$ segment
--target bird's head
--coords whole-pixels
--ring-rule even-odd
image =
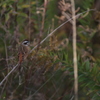
[[[27,40],[24,40],[22,43],[22,45],[27,46],[31,45],[29,44],[31,43]]]

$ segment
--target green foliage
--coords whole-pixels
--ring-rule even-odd
[[[85,0],[80,0],[82,1],[77,2],[77,6],[79,6],[83,9],[81,9],[82,11],[85,10],[85,11],[89,8],[90,9],[94,3],[94,0],[87,0],[89,1]]]
[[[86,25],[92,28],[93,26],[94,28],[94,25],[93,20],[91,20],[93,17],[93,15],[92,15],[94,11],[87,12],[90,13],[86,15],[84,19],[79,19],[79,23],[80,21],[81,25],[86,26]],[[82,12],[83,12],[89,9],[93,9],[92,8],[94,1],[95,0],[87,0],[89,1],[85,0],[82,0],[80,4],[82,4],[78,6],[82,8],[81,11]],[[84,14],[83,15],[84,17]]]
[[[100,85],[99,87],[100,81],[100,77],[99,79],[100,75],[100,69],[99,65],[100,67],[100,63],[99,61],[97,62],[91,62],[88,58],[87,60],[83,62],[83,60],[82,62],[80,57],[78,60],[78,68],[79,82],[79,94],[81,95],[80,99],[81,99],[83,94],[83,98],[86,99],[87,97],[87,96],[91,98],[92,99],[98,100],[100,99],[99,94],[99,93]],[[62,64],[64,64],[65,67],[66,65],[65,70],[69,71],[69,75],[72,76],[73,76],[74,72],[73,74],[73,68],[72,66],[74,65],[70,64],[70,65],[68,64],[72,61],[71,60],[70,58],[69,60],[67,56],[69,55],[66,53],[64,53],[64,57],[67,57],[67,59],[65,59],[62,61]],[[64,62],[64,60],[68,63],[63,63]],[[73,77],[72,79],[74,80]]]
[[[99,95],[99,91],[100,85],[99,87],[100,82],[99,78],[100,76],[99,71],[100,73],[100,67],[99,69],[100,61],[97,65],[96,61],[95,63],[91,62],[88,60],[86,61],[82,64],[79,63],[79,79],[80,87],[84,88],[82,89],[86,91],[86,95],[90,96],[93,100],[95,96],[98,95],[97,98],[99,97],[100,99]]]

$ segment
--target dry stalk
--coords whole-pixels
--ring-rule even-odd
[[[73,57],[74,71],[74,90],[75,96],[75,100],[78,100],[78,70],[77,61],[77,57],[76,44],[76,23],[75,10],[75,5],[74,0],[71,0],[72,8],[72,14],[73,22],[72,20],[73,30]]]

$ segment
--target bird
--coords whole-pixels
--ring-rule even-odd
[[[18,59],[20,65],[25,59],[26,59],[28,55],[30,50],[30,45],[29,47],[30,43],[28,40],[24,40],[24,42],[23,40],[18,49]]]
[[[19,67],[18,65],[19,75],[19,84],[20,86],[22,82],[21,81],[21,76],[22,72],[21,69],[21,65],[24,60],[26,60],[30,50],[30,45],[29,47],[30,43],[28,40],[25,40],[21,42],[18,49],[18,59]]]

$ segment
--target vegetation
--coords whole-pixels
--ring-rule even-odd
[[[0,3],[0,83],[4,79],[9,72],[14,68],[19,61],[18,56],[19,51],[19,47],[22,41],[28,39],[30,42],[30,47],[32,51],[28,54],[27,58],[21,64],[20,69],[17,67],[6,79],[0,86],[0,100],[74,100],[74,76],[73,61],[72,36],[73,32],[72,27],[72,20],[67,22],[65,21],[72,17],[71,6],[70,1],[66,0],[8,0],[1,0]],[[100,0],[83,0],[80,3],[80,0],[76,0],[75,4],[76,8],[76,15],[79,14],[81,15],[77,17],[76,28],[77,26],[77,54],[78,60],[77,65],[78,63],[78,80],[79,86],[78,93],[79,100],[100,100],[100,89],[99,91],[100,85],[100,59],[99,61],[100,55],[100,22],[100,7],[97,6],[100,4]],[[64,23],[65,22],[67,23],[59,28],[60,25]],[[52,33],[52,35],[48,37],[49,34]],[[53,32],[54,29],[58,29],[57,30]],[[45,41],[42,40],[47,37]],[[94,8],[96,10],[90,10]]]

